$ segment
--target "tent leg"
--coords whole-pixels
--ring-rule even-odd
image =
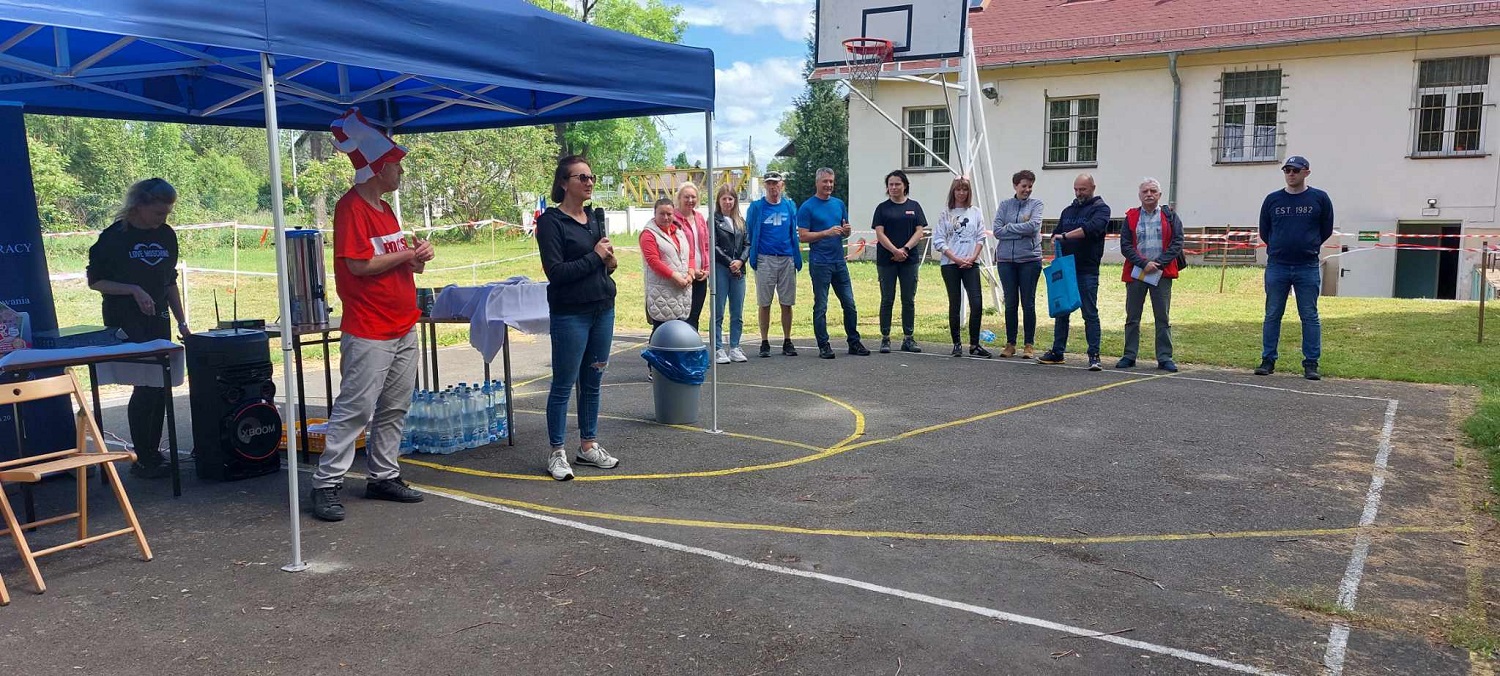
[[[713,246],[715,240],[713,216],[717,208],[717,199],[715,195],[714,169],[713,112],[705,112],[705,184],[702,195],[706,198],[709,226],[709,246],[708,253],[710,264],[708,306],[708,326],[710,333],[714,334],[708,345],[710,350],[711,396],[712,421],[708,432],[712,434],[721,434],[718,417],[718,365],[712,351],[714,340],[718,339],[714,321],[717,317],[718,295],[721,291],[716,284],[718,265]]]
[[[283,380],[281,409],[285,414],[293,411],[292,402],[296,400],[296,382],[293,372],[293,348],[290,299],[287,283],[287,253],[286,249],[283,187],[281,183],[279,131],[276,105],[274,71],[270,55],[262,53],[261,58],[262,89],[269,149],[272,204],[278,283]],[[281,568],[287,572],[298,572],[306,570],[308,566],[302,558],[300,512],[299,466],[297,460],[297,434],[287,434],[287,471],[289,510],[292,549],[290,563]]]

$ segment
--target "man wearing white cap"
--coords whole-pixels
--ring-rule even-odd
[[[340,389],[330,414],[326,449],[313,476],[311,500],[313,516],[326,521],[342,521],[346,513],[339,498],[343,477],[352,466],[357,436],[368,427],[366,498],[412,503],[423,499],[399,477],[398,452],[405,418],[415,384],[418,359],[417,334],[413,329],[419,317],[414,278],[435,255],[428,240],[409,245],[391,206],[381,196],[399,188],[405,151],[353,109],[331,124],[337,148],[348,155],[355,168],[355,184],[337,203],[334,219],[335,281],[343,306]]]

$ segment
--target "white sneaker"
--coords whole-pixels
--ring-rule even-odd
[[[619,465],[619,460],[611,455],[598,443],[586,450],[580,449],[573,461],[578,464],[592,466],[604,469],[611,469]]]
[[[734,347],[729,350],[729,357],[734,362],[742,363],[748,361],[747,357],[740,347]]]
[[[731,360],[730,358],[724,349],[721,348],[715,351],[715,362],[718,364],[728,364]]]
[[[567,481],[573,479],[574,475],[568,462],[566,456],[565,451],[559,449],[552,452],[547,462],[547,471],[555,480],[562,481]]]

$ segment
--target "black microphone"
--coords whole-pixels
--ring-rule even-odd
[[[592,214],[594,222],[599,224],[600,228],[600,234],[601,238],[607,236],[607,228],[605,214],[605,210],[601,207],[595,207]]]

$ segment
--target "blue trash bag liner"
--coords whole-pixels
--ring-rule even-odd
[[[1047,266],[1043,271],[1048,299],[1049,316],[1055,318],[1077,310],[1081,307],[1081,296],[1077,276],[1075,260],[1072,254],[1055,258],[1051,265]]]
[[[709,367],[709,354],[707,349],[684,351],[659,351],[648,348],[642,352],[642,356],[656,372],[677,383],[692,385],[702,385]]]

